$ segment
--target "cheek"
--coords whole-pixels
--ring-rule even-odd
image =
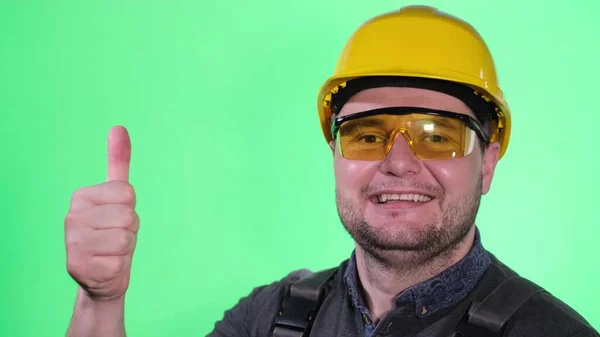
[[[434,177],[444,190],[445,194],[461,194],[472,191],[474,187],[479,179],[480,169],[470,158],[462,158],[449,161],[443,163],[427,165],[428,168]]]
[[[337,189],[345,193],[353,193],[361,190],[368,186],[373,176],[378,171],[378,162],[356,161],[352,161],[336,156],[334,160],[334,170]]]

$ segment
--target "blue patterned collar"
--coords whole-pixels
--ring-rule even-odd
[[[466,256],[458,262],[435,277],[407,289],[396,298],[396,305],[414,303],[417,317],[421,318],[458,303],[474,288],[487,269],[491,262],[491,258],[481,243],[479,230],[476,229],[474,244]],[[352,300],[353,305],[364,315],[371,316],[366,307],[362,305],[358,293],[359,282],[356,264],[355,252],[353,252],[347,266],[344,276],[344,280]]]

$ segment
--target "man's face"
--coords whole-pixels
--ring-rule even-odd
[[[385,159],[380,161],[370,161],[350,160],[343,158],[332,141],[330,145],[334,153],[334,163],[338,212],[345,227],[360,247],[377,257],[383,258],[398,251],[414,260],[425,260],[453,248],[472,228],[482,195],[488,192],[493,175],[500,146],[494,142],[482,155],[479,141],[470,155],[460,158],[445,160],[421,161],[413,154],[405,138],[401,135],[396,138],[391,150]],[[424,89],[388,87],[364,90],[355,95],[342,107],[339,117],[367,110],[393,106],[397,107],[408,106],[445,110],[475,116],[469,108],[457,98],[441,93]],[[376,198],[382,194],[424,195],[417,201],[389,201],[381,204]]]

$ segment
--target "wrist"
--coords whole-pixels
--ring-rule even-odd
[[[68,336],[103,336],[120,337],[125,336],[124,317],[124,296],[111,299],[94,299],[84,290],[80,288],[78,290],[74,313]]]
[[[82,304],[105,307],[116,306],[124,304],[125,300],[125,294],[120,295],[112,297],[92,296],[84,289],[80,285],[77,289],[77,302],[81,301]]]
[[[124,294],[118,297],[110,298],[96,298],[92,297],[83,289],[79,286],[78,290],[76,302],[76,307],[87,310],[100,311],[113,312],[117,311],[122,311],[124,307]]]

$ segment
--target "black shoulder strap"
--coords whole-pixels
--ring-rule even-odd
[[[290,288],[282,303],[281,309],[275,319],[271,334],[272,337],[307,337],[309,333],[316,315],[328,292],[329,288],[329,283],[333,278],[339,267],[336,267],[311,274],[293,283]]]
[[[508,278],[498,286],[481,301],[477,301],[473,302],[465,318],[459,326],[455,335],[457,337],[476,337],[501,336],[502,329],[506,323],[514,313],[534,295],[545,290],[534,283],[522,277],[516,275]]]
[[[534,295],[546,291],[534,283],[522,277],[515,275],[507,279],[499,285],[481,301],[474,301],[452,337],[501,337],[503,327],[513,314]],[[308,337],[314,320],[329,289],[328,285],[338,270],[337,267],[311,274],[295,282],[291,285],[287,295],[283,300],[282,305],[271,330],[271,337]]]

